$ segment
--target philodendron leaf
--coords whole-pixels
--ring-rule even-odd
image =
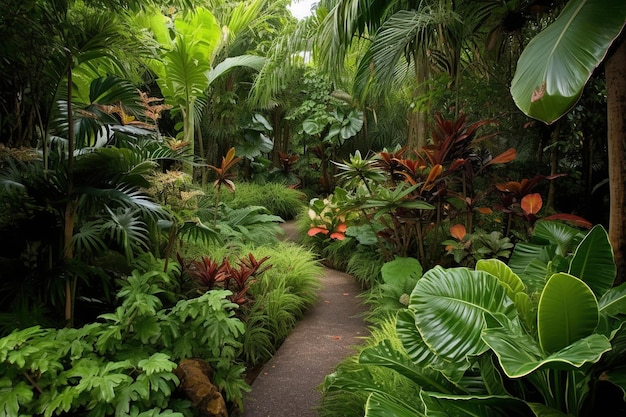
[[[533,39],[524,50],[518,62],[517,69],[511,85],[511,92],[517,106],[527,115],[551,124],[574,106],[593,71],[603,60],[610,46],[621,31],[626,20],[626,2],[607,0],[570,0],[554,23],[549,26]]]
[[[522,329],[519,325],[512,321],[500,320],[502,327],[490,328],[483,331],[482,337],[496,355],[506,375],[511,378],[519,378],[527,375],[540,368],[563,369],[567,370],[581,367],[584,363],[596,363],[603,354],[611,349],[611,345],[608,339],[603,335],[593,334],[549,355],[543,353],[535,340]]]
[[[423,401],[426,407],[426,416],[447,417],[475,416],[486,417],[500,417],[504,415],[511,416],[524,415],[528,415],[526,402],[518,398],[510,396],[484,395],[452,395],[433,392],[423,391],[421,395]]]
[[[442,373],[451,381],[458,382],[462,377],[469,365],[467,362],[457,363],[452,363],[443,359],[435,354],[424,342],[416,326],[415,317],[412,311],[408,310],[402,310],[398,312],[396,324],[396,330],[399,338],[403,346],[413,363],[422,367],[429,367]]]
[[[391,285],[400,291],[404,291],[408,283],[412,284],[413,286],[422,275],[422,265],[414,258],[398,257],[393,260],[384,264],[380,271],[385,284]],[[410,290],[414,289],[412,286]]]
[[[597,297],[601,297],[612,287],[616,274],[616,268],[613,254],[613,250],[607,233],[601,225],[596,225],[592,229],[585,237],[578,246],[571,261],[570,266],[569,273],[579,278],[589,286]]]
[[[416,325],[426,345],[438,356],[447,361],[454,363],[465,363],[468,356],[479,355],[488,349],[481,338],[481,331],[486,327],[485,316],[491,314],[502,314],[510,318],[516,315],[514,304],[507,295],[505,289],[494,276],[482,271],[474,271],[464,268],[457,268],[446,270],[438,266],[423,274],[411,295],[410,309],[414,312]]]
[[[564,413],[561,411],[550,407],[540,403],[527,403],[536,417],[568,417],[569,415]]]
[[[540,344],[544,352],[549,353],[558,351],[580,339],[592,334],[598,325],[599,313],[597,300],[589,286],[579,279],[571,275],[563,273],[558,273],[551,276],[541,295],[538,306],[537,318],[538,336]]]
[[[397,398],[375,392],[369,396],[365,405],[365,417],[407,417],[426,416],[420,410]]]
[[[443,392],[451,392],[454,388],[446,378],[440,373],[431,369],[419,366],[412,362],[408,356],[394,348],[389,340],[384,340],[376,346],[363,350],[359,357],[359,363],[364,365],[381,366],[393,369],[417,384],[419,386],[425,389]]]
[[[525,286],[521,279],[507,265],[501,261],[496,259],[490,259],[488,260],[482,259],[477,262],[475,269],[478,270],[487,272],[495,276],[506,289],[509,297],[513,300],[515,299],[515,293],[522,292],[525,290]]]
[[[624,283],[607,291],[598,301],[600,312],[612,316],[616,316],[620,314],[626,314],[626,283]]]

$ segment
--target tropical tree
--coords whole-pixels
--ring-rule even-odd
[[[626,196],[626,152],[624,148],[626,127],[626,81],[623,70],[626,60],[626,43],[623,39],[623,31],[626,21],[626,4],[609,0],[571,0],[563,10],[556,21],[532,40],[521,56],[511,86],[511,92],[518,107],[528,115],[550,124],[556,121],[573,107],[581,96],[584,87],[594,70],[603,62],[607,84],[607,110],[610,198],[609,233],[615,253],[616,263],[622,280],[626,271]]]
[[[473,59],[477,43],[475,38],[488,14],[495,7],[494,2],[397,1],[387,2],[380,1],[360,2],[353,0],[328,0],[320,2],[320,6],[330,10],[320,27],[316,41],[316,58],[321,66],[332,74],[339,74],[347,53],[353,45],[360,43],[365,38],[371,40],[366,44],[364,54],[360,57],[353,85],[354,94],[363,101],[368,97],[375,97],[384,93],[401,77],[408,78],[412,89],[412,105],[408,115],[407,145],[411,148],[419,148],[425,145],[427,129],[429,84],[433,71],[442,71],[448,74],[454,85],[460,82],[463,57]]]

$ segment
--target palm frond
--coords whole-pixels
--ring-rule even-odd
[[[276,95],[285,88],[287,82],[296,71],[296,69],[305,65],[302,54],[310,54],[313,50],[313,39],[319,25],[319,19],[306,19],[298,22],[293,31],[288,31],[276,39],[269,50],[267,60],[255,79],[250,95],[251,106],[265,108],[271,106]]]
[[[109,237],[121,247],[128,261],[132,259],[135,250],[146,249],[149,247],[150,240],[148,228],[143,220],[137,215],[137,211],[130,208],[125,208],[114,211],[107,207],[105,207],[111,217],[102,225],[102,230],[105,236]]]
[[[102,231],[103,227],[102,223],[92,222],[82,224],[78,232],[76,232],[72,238],[72,243],[77,253],[88,254],[97,254],[106,250],[106,244],[102,238]]]
[[[222,244],[222,239],[220,233],[212,228],[208,226],[198,219],[184,221],[179,227],[178,233],[181,238],[191,242],[201,242],[207,245],[213,243]]]

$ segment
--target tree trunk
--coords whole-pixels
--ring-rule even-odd
[[[428,115],[427,104],[421,103],[423,97],[428,91],[428,86],[426,82],[428,77],[428,63],[426,55],[416,51],[414,54],[417,86],[414,95],[414,101],[419,103],[416,108],[410,108],[408,112],[407,147],[410,150],[416,150],[420,149],[426,145],[427,129],[427,119]]]
[[[614,43],[617,47],[606,63],[605,68],[607,92],[607,113],[609,176],[610,200],[609,231],[610,240],[613,247],[618,274],[617,281],[623,283],[625,271],[626,229],[625,225],[626,213],[626,104],[626,42],[623,37]]]

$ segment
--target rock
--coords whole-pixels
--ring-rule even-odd
[[[203,417],[228,417],[227,407],[221,394],[217,388],[211,381],[213,373],[209,364],[202,360],[198,359],[184,359],[174,371],[175,374],[181,382],[180,388],[192,403],[200,412]]]

